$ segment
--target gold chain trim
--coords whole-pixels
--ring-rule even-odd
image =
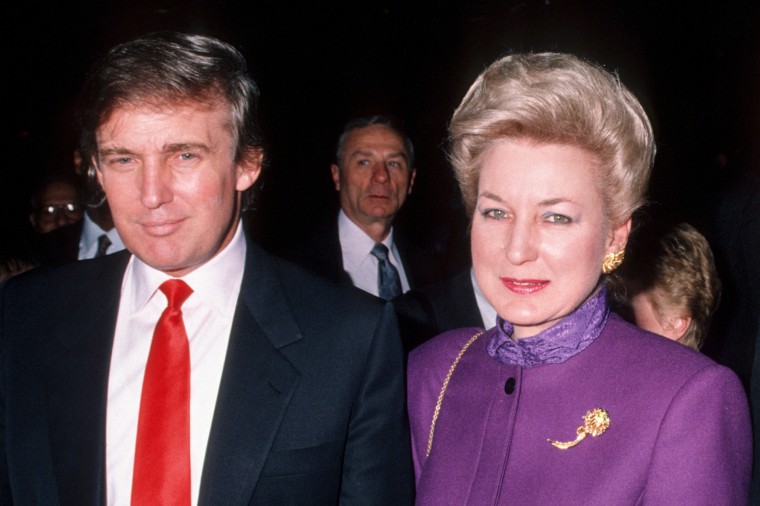
[[[483,330],[472,336],[462,348],[455,359],[451,366],[443,383],[442,388],[437,400],[432,420],[427,447],[426,458],[430,453],[432,448],[436,423],[439,416],[444,396],[453,373],[460,360],[466,351],[486,330]]]

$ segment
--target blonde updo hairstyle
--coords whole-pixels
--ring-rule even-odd
[[[528,140],[538,143],[555,143],[579,147],[595,155],[599,162],[597,178],[599,191],[605,205],[604,214],[611,225],[622,224],[643,204],[655,153],[652,127],[642,107],[633,94],[622,85],[617,77],[598,66],[568,54],[553,53],[507,55],[491,64],[475,81],[454,113],[449,126],[449,158],[458,181],[468,216],[472,217],[476,204],[481,160],[490,146],[501,140]]]

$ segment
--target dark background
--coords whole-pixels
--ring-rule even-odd
[[[718,190],[741,171],[754,168],[760,134],[760,1],[660,2],[602,2],[559,0],[418,2],[386,1],[329,2],[164,0],[155,2],[76,0],[59,7],[33,1],[11,7],[5,16],[8,55],[3,78],[8,111],[3,136],[9,145],[2,182],[3,241],[14,241],[26,232],[30,196],[38,179],[47,171],[71,171],[75,136],[72,123],[73,102],[90,64],[113,45],[149,31],[171,29],[211,34],[234,44],[246,55],[251,73],[261,88],[262,118],[268,141],[269,165],[251,222],[261,240],[273,242],[291,241],[335,209],[336,198],[328,172],[341,123],[353,115],[376,112],[394,113],[404,118],[417,150],[418,183],[402,218],[424,238],[449,234],[457,239],[463,228],[463,217],[444,153],[447,121],[474,78],[492,60],[510,51],[564,51],[587,57],[615,71],[644,104],[655,127],[658,149],[650,199],[660,211],[700,225],[708,219]]]

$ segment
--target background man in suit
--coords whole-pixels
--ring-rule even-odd
[[[35,232],[39,234],[47,234],[57,229],[80,221],[83,216],[82,203],[83,199],[76,181],[64,176],[50,176],[42,182],[32,198],[32,208],[29,216],[29,220]]]
[[[109,207],[93,173],[88,177],[83,171],[79,149],[74,150],[74,170],[75,174],[65,180],[58,178],[51,180],[54,199],[50,200],[51,193],[49,183],[43,185],[37,196],[33,201],[33,212],[30,216],[30,220],[37,234],[33,238],[33,248],[36,262],[41,265],[56,266],[78,260],[93,258],[123,250],[125,247],[113,222]]]
[[[259,91],[246,73],[244,58],[231,46],[210,37],[160,32],[115,47],[92,72],[85,87],[80,110],[83,161],[93,166],[110,205],[114,222],[129,251],[13,278],[2,288],[0,312],[1,359],[0,384],[0,504],[120,505],[125,504],[225,505],[274,504],[410,504],[412,490],[404,402],[401,346],[392,309],[358,290],[337,288],[274,258],[246,239],[239,221],[245,195],[261,173],[263,150],[255,109]]]
[[[60,265],[77,259],[78,244],[83,222],[84,210],[84,192],[78,179],[72,175],[54,175],[48,177],[41,183],[32,199],[32,208],[29,217],[33,232],[30,237],[30,256],[34,264],[51,266]]]
[[[87,203],[80,230],[76,235],[79,239],[77,247],[77,258],[80,260],[94,258],[123,250],[125,246],[115,226],[109,205],[100,187],[97,183],[94,172],[95,168],[90,164],[83,165],[80,150],[75,149],[73,158],[76,173],[84,179],[87,196]]]
[[[345,125],[337,143],[336,162],[331,165],[332,181],[339,194],[340,208],[337,219],[321,229],[295,250],[284,255],[327,278],[352,284],[367,292],[388,300],[416,286],[423,286],[435,280],[438,273],[438,262],[430,252],[410,241],[394,227],[394,220],[412,191],[416,174],[413,144],[397,120],[387,116],[375,115],[353,119]],[[383,268],[399,281],[390,289],[382,289]]]
[[[490,330],[496,323],[497,311],[487,302],[479,287],[470,266],[451,278],[417,289],[410,290],[392,301],[397,314],[403,343],[407,352],[426,341],[446,331],[466,327],[479,327]]]

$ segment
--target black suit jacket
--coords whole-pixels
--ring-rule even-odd
[[[38,265],[51,266],[58,266],[78,260],[79,250],[79,243],[84,224],[84,218],[77,222],[57,228],[50,232],[42,234],[38,233],[32,237],[32,242],[33,254]]]
[[[397,314],[403,342],[407,352],[426,341],[448,330],[467,327],[483,327],[484,323],[478,307],[468,268],[451,278],[419,289],[414,289],[394,299],[393,304]]]
[[[350,276],[344,269],[338,229],[337,217],[333,216],[331,220],[323,224],[315,230],[301,238],[300,242],[278,250],[277,254],[327,279],[346,285],[352,285]],[[402,229],[394,228],[394,242],[399,254],[402,265],[411,289],[418,288],[429,285],[442,279],[441,273],[443,272],[442,255],[430,249],[424,248],[409,239]]]
[[[199,499],[200,505],[349,504],[411,504],[412,477],[404,406],[402,356],[396,322],[390,306],[356,289],[339,289],[265,253],[258,247],[249,243],[242,286],[236,310],[204,464]],[[122,279],[129,255],[120,253],[51,270],[38,270],[12,279],[2,288],[0,314],[2,415],[0,419],[0,504],[105,505],[105,424],[108,372]]]

